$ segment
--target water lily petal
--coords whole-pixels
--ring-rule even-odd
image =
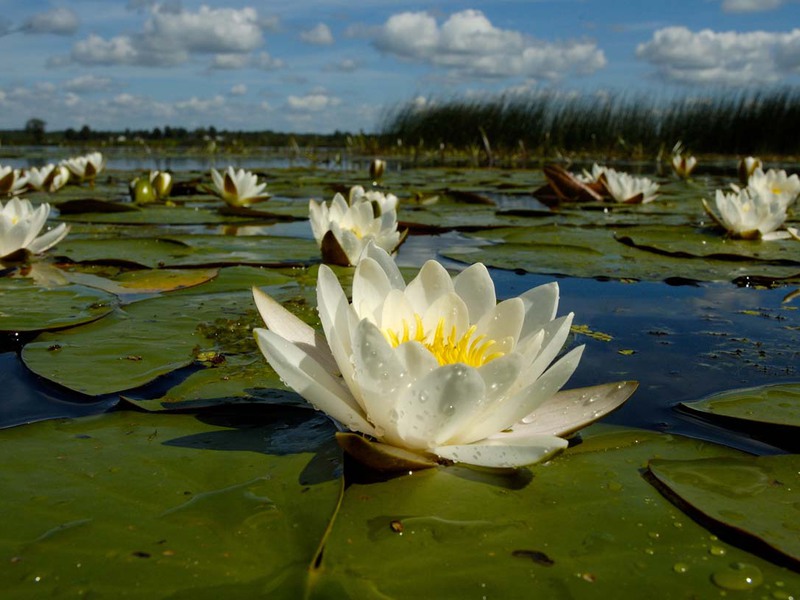
[[[584,346],[580,346],[571,351],[554,364],[543,374],[513,396],[491,404],[491,410],[484,411],[469,427],[464,429],[459,435],[458,440],[464,443],[470,443],[487,437],[495,433],[509,428],[531,413],[542,404],[552,398],[568,380],[578,365]]]
[[[477,466],[497,468],[516,468],[542,461],[567,447],[568,442],[560,437],[539,434],[522,439],[494,440],[486,440],[472,444],[441,446],[436,447],[431,450],[441,458]]]
[[[500,303],[485,313],[477,324],[477,334],[486,335],[487,339],[497,342],[497,348],[493,347],[491,351],[509,352],[514,350],[522,328],[524,317],[524,304],[520,298],[514,297]],[[505,341],[510,338],[510,343]]]
[[[346,388],[321,365],[304,351],[273,332],[263,329],[254,329],[256,341],[263,354],[282,380],[316,408],[323,411],[349,429],[372,435],[376,434],[375,430],[367,421],[361,408]]]
[[[332,270],[325,265],[320,265],[317,284],[317,297],[320,320],[331,352],[346,384],[360,403],[361,397],[357,386],[353,384],[353,370],[350,358],[352,353],[350,334],[350,314],[352,310],[338,280]]]
[[[379,264],[386,274],[393,288],[401,290],[405,289],[406,285],[402,275],[395,261],[386,250],[372,242],[368,242],[364,250],[362,258],[368,257],[374,260]]]
[[[415,341],[411,341],[400,344],[395,350],[397,357],[403,364],[411,379],[416,380],[420,379],[435,369],[439,367],[439,363],[429,350],[420,343]]]
[[[464,270],[453,279],[454,290],[462,299],[468,308],[470,322],[477,323],[486,312],[495,307],[496,301],[495,287],[487,268],[481,263],[475,263]]]
[[[398,435],[408,447],[421,449],[445,443],[472,418],[484,403],[485,384],[476,370],[461,364],[449,364],[436,369],[420,379],[415,381],[397,398],[396,411],[390,424],[395,426]]]
[[[359,261],[354,274],[352,292],[352,304],[359,316],[369,318],[373,323],[378,323],[382,313],[384,301],[389,293],[393,288],[386,273],[377,262],[368,257],[362,257]]]
[[[403,291],[396,289],[392,289],[386,296],[381,311],[380,317],[376,324],[384,331],[390,330],[400,335],[407,325],[413,333],[415,325],[414,312],[411,305]]]
[[[539,330],[556,317],[559,300],[559,287],[556,281],[530,289],[519,297],[525,306],[525,316],[520,338],[522,340]]]
[[[426,333],[432,333],[441,325],[444,337],[449,337],[454,329],[458,339],[467,331],[469,325],[469,319],[467,307],[461,298],[452,291],[440,296],[429,305],[426,311],[422,313],[422,323]]]
[[[582,388],[560,391],[551,398],[510,428],[510,433],[503,433],[502,435],[524,436],[529,434],[540,433],[563,436],[567,435],[601,418],[623,404],[638,387],[638,382],[624,381]]]
[[[515,353],[511,353],[490,361],[479,368],[478,371],[485,383],[488,406],[493,402],[500,400],[508,391],[517,380],[524,365],[523,357],[519,354]]]
[[[283,306],[261,290],[254,287],[252,291],[257,308],[268,329],[292,343],[298,346],[323,366],[330,373],[337,373],[339,369],[337,364],[324,337],[311,327],[287,310]]]
[[[27,245],[27,248],[31,253],[36,254],[42,253],[55,245],[67,235],[70,229],[66,224],[62,223],[35,239]]]
[[[367,414],[381,437],[390,444],[402,444],[402,440],[396,434],[396,430],[392,420],[396,421],[395,412],[396,398],[403,393],[411,381],[404,365],[376,326],[365,318],[357,324],[353,340],[354,380],[362,392],[363,404]]]
[[[445,269],[440,263],[431,260],[425,263],[417,275],[406,287],[405,292],[415,312],[421,315],[425,314],[429,306],[441,296],[454,291],[452,279]]]

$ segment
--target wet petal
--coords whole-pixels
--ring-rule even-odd
[[[323,411],[349,429],[375,436],[375,430],[367,421],[363,412],[349,392],[340,381],[332,376],[316,361],[301,349],[274,333],[263,329],[254,329],[258,345],[265,357],[284,382],[319,410]]]
[[[559,288],[557,282],[551,282],[551,283],[535,287],[522,294],[520,298],[523,302],[525,309],[525,314],[523,326],[520,335],[520,339],[523,339],[539,330],[555,318],[559,301]]]
[[[475,263],[457,275],[453,280],[454,290],[463,300],[469,311],[469,319],[471,323],[477,323],[486,312],[495,307],[496,303],[495,287],[487,268],[481,263]]]
[[[435,261],[427,261],[420,270],[417,276],[406,286],[406,294],[413,308],[418,314],[423,315],[431,304],[443,295],[454,291],[452,280],[443,266]]]
[[[393,288],[385,272],[377,262],[367,256],[359,260],[354,274],[352,292],[352,304],[357,314],[362,318],[368,318],[375,323],[379,322],[386,297]]]
[[[498,439],[486,440],[472,444],[441,446],[431,449],[435,454],[442,458],[477,466],[497,468],[516,468],[542,461],[567,447],[568,442],[560,437],[539,434],[522,439]]]

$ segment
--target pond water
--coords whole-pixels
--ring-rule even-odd
[[[532,589],[541,597],[606,597],[616,590],[635,597],[658,585],[673,597],[718,597],[734,590],[777,598],[800,594],[797,551],[797,468],[796,457],[797,423],[779,421],[798,412],[800,377],[800,243],[735,242],[714,231],[698,201],[731,182],[728,170],[711,169],[686,182],[661,173],[661,198],[646,206],[573,205],[550,210],[531,195],[544,181],[539,170],[391,169],[380,185],[401,197],[398,219],[412,232],[396,257],[407,278],[432,257],[454,272],[475,261],[487,264],[500,299],[556,279],[560,288],[559,314],[576,313],[567,348],[587,344],[582,360],[566,388],[635,379],[640,386],[628,403],[583,434],[560,458],[512,475],[451,467],[388,478],[363,472],[333,443],[333,427],[281,384],[254,345],[251,330],[261,324],[249,288],[263,288],[306,321],[317,324],[314,289],[319,255],[307,222],[308,198],[327,199],[352,185],[367,185],[364,165],[317,168],[246,158],[235,163],[264,173],[273,199],[248,211],[229,211],[209,190],[207,168],[228,166],[222,159],[114,157],[95,185],[70,186],[55,194],[29,194],[32,202],[50,202],[72,231],[31,268],[8,267],[0,278],[0,428],[0,438],[15,463],[0,479],[7,496],[0,505],[19,518],[11,533],[0,535],[1,577],[23,595],[39,588],[57,596],[139,589],[142,597],[218,590],[241,598],[278,591],[278,597],[402,597],[422,593],[447,597],[511,597]],[[128,182],[139,170],[173,168],[177,185],[171,203],[135,206],[127,196]],[[761,399],[745,417],[723,418],[684,406],[720,393],[737,394],[733,403]],[[44,154],[29,152],[2,164],[31,165]],[[737,537],[724,524],[732,519],[747,532]],[[421,577],[434,559],[441,572]],[[346,282],[353,269],[335,268]]]

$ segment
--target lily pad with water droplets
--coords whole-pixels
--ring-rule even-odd
[[[649,471],[660,489],[673,498],[692,515],[712,523],[711,527],[718,531],[721,538],[728,536],[745,546],[757,546],[759,551],[800,571],[800,526],[798,522],[798,499],[797,490],[800,485],[800,455],[780,455],[778,456],[709,458],[692,460],[652,460],[649,465]]]
[[[0,536],[0,577],[5,597],[155,597],[302,598],[309,570],[341,495],[340,452],[333,441],[333,427],[324,417],[306,410],[270,408],[259,413],[209,416],[201,420],[192,416],[120,412],[84,419],[46,422],[0,431],[5,454],[15,457],[0,471],[0,511],[7,517]]]
[[[650,459],[664,455],[678,459],[743,456],[739,452],[699,441],[659,433],[594,426],[585,432],[583,443],[569,449],[546,464],[519,471],[501,473],[454,467],[428,469],[392,478],[355,477],[348,486],[308,597],[453,598],[570,598],[593,599],[648,597],[656,589],[660,598],[718,597],[740,583],[730,576],[731,564],[747,564],[747,575],[759,577],[758,593],[769,595],[780,581],[791,594],[800,589],[800,576],[715,537],[658,494],[640,475]]]

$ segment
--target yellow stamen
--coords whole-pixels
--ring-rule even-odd
[[[444,318],[440,318],[433,332],[425,332],[421,316],[415,313],[413,335],[408,322],[404,319],[402,323],[402,332],[387,329],[383,331],[384,335],[393,348],[409,341],[417,341],[427,348],[434,356],[441,365],[461,363],[474,367],[479,367],[504,355],[502,351],[490,352],[491,348],[497,344],[494,340],[487,340],[485,335],[474,336],[477,329],[477,325],[473,325],[459,338],[455,326],[452,327],[449,334],[445,334],[445,323]]]

